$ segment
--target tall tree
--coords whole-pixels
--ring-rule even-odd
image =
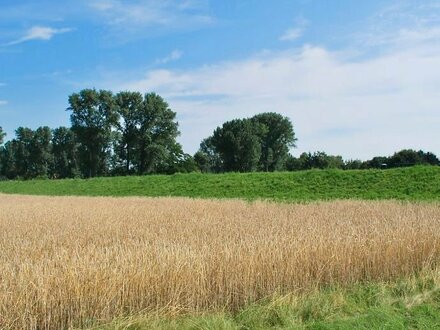
[[[92,177],[106,173],[107,160],[110,143],[112,126],[118,122],[119,117],[116,111],[112,92],[103,90],[98,91],[94,89],[85,89],[77,93],[72,94],[69,98],[69,106],[68,110],[72,112],[70,117],[73,131],[76,135],[80,143],[81,165],[84,176]]]
[[[265,129],[259,131],[263,134],[260,135],[261,143],[261,155],[259,163],[259,169],[265,171],[273,171],[283,169],[285,168],[285,164],[289,153],[289,148],[296,147],[295,142],[297,141],[291,121],[286,117],[284,117],[277,113],[270,112],[258,114],[250,119],[259,124],[263,125]]]
[[[215,130],[212,136],[202,141],[199,151],[195,155],[195,160],[201,170],[218,172],[223,171],[238,171],[243,172],[260,170],[269,171],[284,169],[289,155],[289,148],[294,147],[296,140],[292,124],[288,118],[276,113],[262,113],[251,118],[241,119],[237,119],[226,122]],[[221,167],[219,171],[213,169]]]
[[[2,156],[0,160],[1,162],[1,176],[10,179],[15,179],[19,175],[16,166],[16,156],[18,147],[18,143],[15,139],[5,143],[1,150]]]
[[[20,127],[15,131],[16,137],[10,145],[11,156],[14,163],[12,167],[14,168],[15,176],[26,178],[32,177],[31,165],[31,154],[34,135],[34,131],[32,129],[24,127]]]
[[[162,97],[154,93],[150,93],[145,95],[142,107],[139,116],[139,137],[137,149],[138,154],[136,161],[137,169],[139,174],[150,173],[154,173],[162,167],[163,163],[171,159],[181,150],[181,146],[176,142],[176,138],[180,133],[178,129],[178,124],[176,120],[176,113],[172,111]]]
[[[225,122],[222,127],[218,127],[214,132],[210,142],[220,157],[225,171],[249,172],[257,170],[259,161],[261,156],[261,143],[260,136],[264,134],[265,126],[248,119],[237,119],[231,121]]]
[[[6,136],[6,133],[4,132],[2,127],[0,125],[0,146],[3,144],[5,136]]]
[[[137,144],[141,119],[141,115],[143,107],[143,97],[141,93],[137,92],[121,92],[115,95],[115,108],[121,119],[116,125],[118,130],[121,134],[121,145],[123,152],[122,156],[125,161],[125,169],[126,175],[130,173],[131,160]]]
[[[222,160],[213,143],[213,138],[212,136],[205,139],[201,142],[199,150],[194,154],[194,160],[201,172],[208,173],[218,173],[223,171],[223,165]]]
[[[440,161],[438,157],[433,153],[432,152],[428,152],[424,153],[424,152],[420,150],[419,153],[423,159],[423,161],[425,164],[434,165],[440,165]]]
[[[60,127],[53,130],[52,144],[53,160],[53,178],[72,178],[78,176],[78,144],[75,135],[71,129],[64,127]]]
[[[2,177],[6,177],[4,172],[4,168],[3,168],[5,160],[5,151],[3,146],[4,138],[6,135],[1,126],[0,127],[0,180]]]
[[[53,157],[52,152],[52,147],[51,143],[52,135],[51,129],[46,126],[37,128],[33,133],[32,141],[31,141],[29,153],[29,161],[30,165],[28,170],[29,172],[29,177],[33,178],[38,177],[47,177],[52,166]]]

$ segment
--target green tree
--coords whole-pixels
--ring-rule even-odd
[[[184,153],[179,159],[177,166],[176,172],[183,173],[185,173],[198,172],[199,170],[198,166],[194,158],[189,154]]]
[[[249,172],[257,170],[261,155],[261,141],[260,136],[265,134],[265,126],[248,119],[238,119],[226,122],[215,130],[210,141],[215,151],[220,156],[224,171]]]
[[[136,146],[139,139],[139,131],[141,120],[141,116],[144,104],[144,100],[142,94],[138,92],[121,92],[115,95],[116,112],[120,115],[121,120],[116,123],[116,127],[121,134],[121,145],[118,153],[125,162],[125,173],[129,175],[131,164],[132,156],[136,151]]]
[[[210,137],[205,139],[201,142],[199,150],[194,154],[194,159],[200,171],[206,173],[218,173],[223,171],[223,166],[221,158],[219,154],[216,150],[212,142],[214,138]]]
[[[15,139],[5,143],[5,144],[0,151],[2,155],[0,159],[1,163],[1,176],[10,179],[14,179],[18,176],[18,172],[16,166],[16,158],[18,143]]]
[[[78,164],[78,144],[75,135],[71,129],[64,127],[60,127],[53,130],[52,142],[53,164],[53,169],[52,176],[55,178],[71,178],[75,177],[79,175]]]
[[[201,171],[206,172],[237,171],[244,172],[260,170],[267,171],[272,171],[285,169],[289,154],[289,149],[295,146],[296,140],[292,124],[288,118],[276,113],[269,112],[258,114],[251,118],[237,119],[231,121],[225,122],[222,126],[215,129],[212,136],[202,141],[199,151],[193,156]]]
[[[3,144],[5,136],[6,136],[6,134],[3,130],[1,126],[0,127],[0,146]]]
[[[34,133],[32,129],[23,127],[19,127],[15,132],[16,137],[10,145],[10,156],[13,163],[11,166],[14,170],[11,174],[14,173],[14,177],[30,178],[32,173],[31,168],[31,155]]]
[[[277,113],[270,112],[258,114],[250,119],[266,128],[261,131],[260,139],[261,143],[261,155],[259,163],[259,169],[265,171],[270,171],[281,170],[285,168],[285,164],[289,154],[289,149],[296,146],[295,142],[297,141],[291,121],[286,117],[284,117]]]
[[[30,145],[29,156],[29,166],[28,170],[30,178],[41,177],[48,177],[50,169],[52,168],[53,159],[51,142],[52,138],[52,133],[49,127],[46,126],[37,128],[33,133],[32,140]]]
[[[3,167],[4,165],[4,161],[5,153],[3,145],[4,139],[6,135],[1,126],[0,127],[0,179],[6,177],[4,171]]]
[[[433,165],[440,165],[440,161],[437,156],[433,153],[432,152],[428,152],[424,153],[423,151],[419,151],[420,154],[421,152],[421,157],[423,158],[423,162],[426,164]]]
[[[389,158],[389,166],[392,167],[402,167],[418,165],[423,163],[423,152],[421,153],[411,149],[405,149],[398,152],[394,153],[394,155]]]
[[[178,124],[176,120],[176,113],[172,111],[162,97],[154,93],[150,93],[145,95],[142,107],[139,116],[139,126],[136,161],[136,167],[139,174],[152,173],[158,172],[163,166],[164,162],[170,161],[180,153],[182,148],[175,140],[180,133],[178,129]]]
[[[357,159],[353,160],[352,159],[350,160],[345,161],[344,168],[345,169],[361,169],[362,167],[362,161]]]
[[[387,157],[381,156],[377,156],[363,163],[362,167],[363,169],[368,168],[387,168],[389,165],[389,161],[391,160]]]
[[[75,133],[80,144],[79,151],[80,151],[81,167],[82,171],[85,176],[92,177],[106,173],[107,169],[109,150],[111,143],[111,135],[112,127],[117,123],[119,118],[118,114],[115,110],[115,104],[112,92],[103,90],[98,91],[94,89],[85,89],[73,94],[69,98],[69,106],[68,110],[72,112],[70,117],[72,126],[71,130]]]

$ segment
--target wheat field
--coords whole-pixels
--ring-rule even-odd
[[[248,303],[270,295],[305,291],[328,284],[348,284],[359,281],[386,280],[414,273],[426,267],[438,266],[440,259],[440,204],[407,203],[386,201],[339,201],[302,204],[278,204],[267,202],[226,201],[179,198],[119,198],[45,197],[0,195],[0,329],[56,329],[81,327],[94,322],[106,322],[117,317],[159,311],[179,313],[237,309]]]

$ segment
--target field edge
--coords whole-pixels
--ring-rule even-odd
[[[307,294],[300,295],[274,296],[249,305],[234,313],[222,312],[217,312],[183,315],[161,312],[152,313],[124,318],[115,319],[109,323],[91,325],[85,329],[93,330],[130,329],[222,329],[226,330],[247,329],[350,329],[354,328],[367,329],[396,329],[419,328],[433,328],[440,323],[440,269],[426,269],[415,275],[405,277],[394,281],[358,283],[347,287],[333,286],[315,290]]]

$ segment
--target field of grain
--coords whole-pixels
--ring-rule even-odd
[[[180,198],[101,198],[79,197],[40,197],[0,195],[0,329],[32,329],[79,327],[96,322],[105,322],[121,316],[160,310],[175,313],[237,309],[248,303],[275,293],[282,294],[309,290],[318,286],[335,283],[347,284],[359,281],[386,280],[414,273],[425,267],[436,266],[440,263],[440,204],[391,202],[339,201],[302,204],[278,204],[266,202],[223,201]]]

